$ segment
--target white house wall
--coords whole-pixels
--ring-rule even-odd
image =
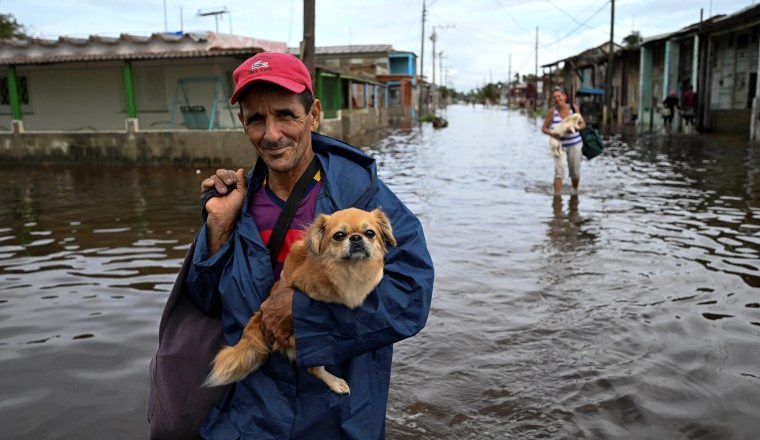
[[[26,130],[57,130],[76,131],[99,130],[124,130],[126,114],[125,108],[123,62],[78,63],[36,66],[17,66],[17,76],[27,76],[29,103],[22,106],[23,118]],[[214,81],[192,83],[187,86],[189,105],[204,107],[209,118],[215,104],[217,108],[217,128],[239,128],[240,124],[236,117],[237,107],[229,104],[231,72],[242,61],[234,58],[207,58],[194,60],[169,60],[133,62],[132,67],[137,114],[140,129],[186,129],[179,107],[174,111],[174,125],[170,123],[178,80],[193,78],[219,78],[221,82],[218,102],[214,103]],[[0,105],[0,126],[10,127],[10,107]],[[185,105],[184,99],[180,96],[178,105]]]
[[[83,63],[40,66],[17,66],[17,76],[26,76],[28,84],[29,104],[22,107],[24,123],[26,130],[116,130],[125,128],[125,118],[122,94],[123,84],[121,63]]]
[[[188,93],[188,103],[192,106],[202,105],[210,118],[214,104],[217,108],[217,127],[222,128],[242,127],[236,117],[237,106],[230,106],[229,101],[232,71],[243,61],[232,58],[215,58],[211,59],[138,62],[133,63],[133,73],[135,84],[135,97],[140,129],[167,129],[171,127],[175,129],[185,128],[179,108],[175,108],[173,124],[169,123],[179,80],[198,78],[220,78],[224,89],[218,94],[219,100],[214,103],[214,81],[188,83],[186,89]],[[186,105],[181,93],[178,97],[178,105]]]

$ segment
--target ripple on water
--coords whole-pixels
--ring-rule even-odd
[[[552,198],[551,159],[539,123],[516,112],[455,106],[446,110],[451,126],[438,132],[427,126],[391,130],[365,150],[377,159],[379,175],[420,218],[438,271],[431,315],[423,332],[395,345],[387,423],[388,438],[754,438],[758,430],[756,408],[760,407],[760,295],[760,190],[755,171],[760,168],[758,148],[710,137],[615,137],[600,158],[584,162],[580,197],[571,198],[567,186],[560,200]],[[198,176],[194,168],[68,167],[2,169],[8,191],[0,192],[0,238],[0,387],[5,391],[0,422],[9,438],[105,438],[119,431],[126,438],[145,437],[146,373],[155,344],[162,305],[198,228],[197,195]],[[92,187],[108,187],[109,192],[91,192]]]

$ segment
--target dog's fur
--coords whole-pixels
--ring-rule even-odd
[[[330,215],[321,214],[308,229],[304,237],[293,244],[285,261],[280,280],[273,287],[273,292],[281,285],[299,289],[315,300],[341,304],[351,308],[361,305],[370,292],[378,285],[383,275],[384,259],[388,244],[395,247],[396,243],[389,220],[381,210],[377,209],[370,212],[350,207]],[[271,348],[262,330],[261,322],[262,314],[259,310],[252,317],[245,328],[240,340],[235,346],[223,348],[216,356],[213,368],[204,385],[209,386],[225,385],[242,379],[255,370],[266,360],[271,350],[279,350],[294,361],[296,354],[295,337],[291,336],[289,342],[283,346],[275,341]],[[309,372],[325,382],[332,391],[339,394],[350,393],[350,388],[345,381],[327,372],[323,366],[307,368]]]
[[[577,113],[573,113],[564,119],[551,130],[553,134],[561,136],[565,135],[567,133],[574,133],[580,130],[581,121],[582,121],[581,115]],[[560,156],[561,146],[561,141],[550,135],[550,146],[552,154],[556,157]]]

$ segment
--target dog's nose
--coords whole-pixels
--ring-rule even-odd
[[[350,236],[349,237],[349,241],[353,243],[354,243],[358,242],[362,240],[362,236],[358,234],[354,234]]]

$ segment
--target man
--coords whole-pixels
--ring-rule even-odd
[[[245,176],[242,170],[221,170],[201,184],[203,189],[215,188],[221,194],[205,203],[207,218],[194,244],[194,252],[183,289],[197,307],[209,314],[220,312],[225,342],[230,345],[236,343],[251,315],[261,308],[266,333],[279,340],[295,334],[297,354],[296,364],[277,354],[230,390],[223,403],[212,409],[199,431],[203,438],[218,439],[241,438],[268,439],[306,438],[321,439],[383,439],[393,343],[417,333],[426,323],[432,294],[433,268],[419,221],[377,177],[375,160],[350,145],[312,132],[319,127],[321,108],[319,101],[313,98],[311,79],[304,63],[289,54],[261,53],[245,61],[233,73],[235,88],[230,102],[240,104],[239,119],[258,156],[257,165]],[[314,301],[302,292],[283,287],[269,294],[291,242],[320,213],[330,213],[350,206],[370,210],[379,206],[389,216],[399,246],[390,248],[385,261],[385,275],[375,291],[356,309]],[[266,245],[279,210],[316,155],[320,168],[305,191],[280,253],[272,265]],[[352,392],[344,396],[333,394],[324,384],[306,371],[306,367],[325,365],[332,373],[347,380]]]
[[[574,195],[578,194],[583,141],[580,132],[568,133],[562,136],[554,134],[551,130],[564,119],[574,113],[581,114],[575,105],[569,103],[567,97],[560,87],[555,87],[552,96],[554,106],[549,108],[542,127],[542,132],[561,141],[560,155],[554,156],[554,175],[553,188],[555,197],[559,197],[561,193],[565,171],[564,170],[566,161]],[[586,125],[585,121],[581,119],[580,129],[584,129]]]

